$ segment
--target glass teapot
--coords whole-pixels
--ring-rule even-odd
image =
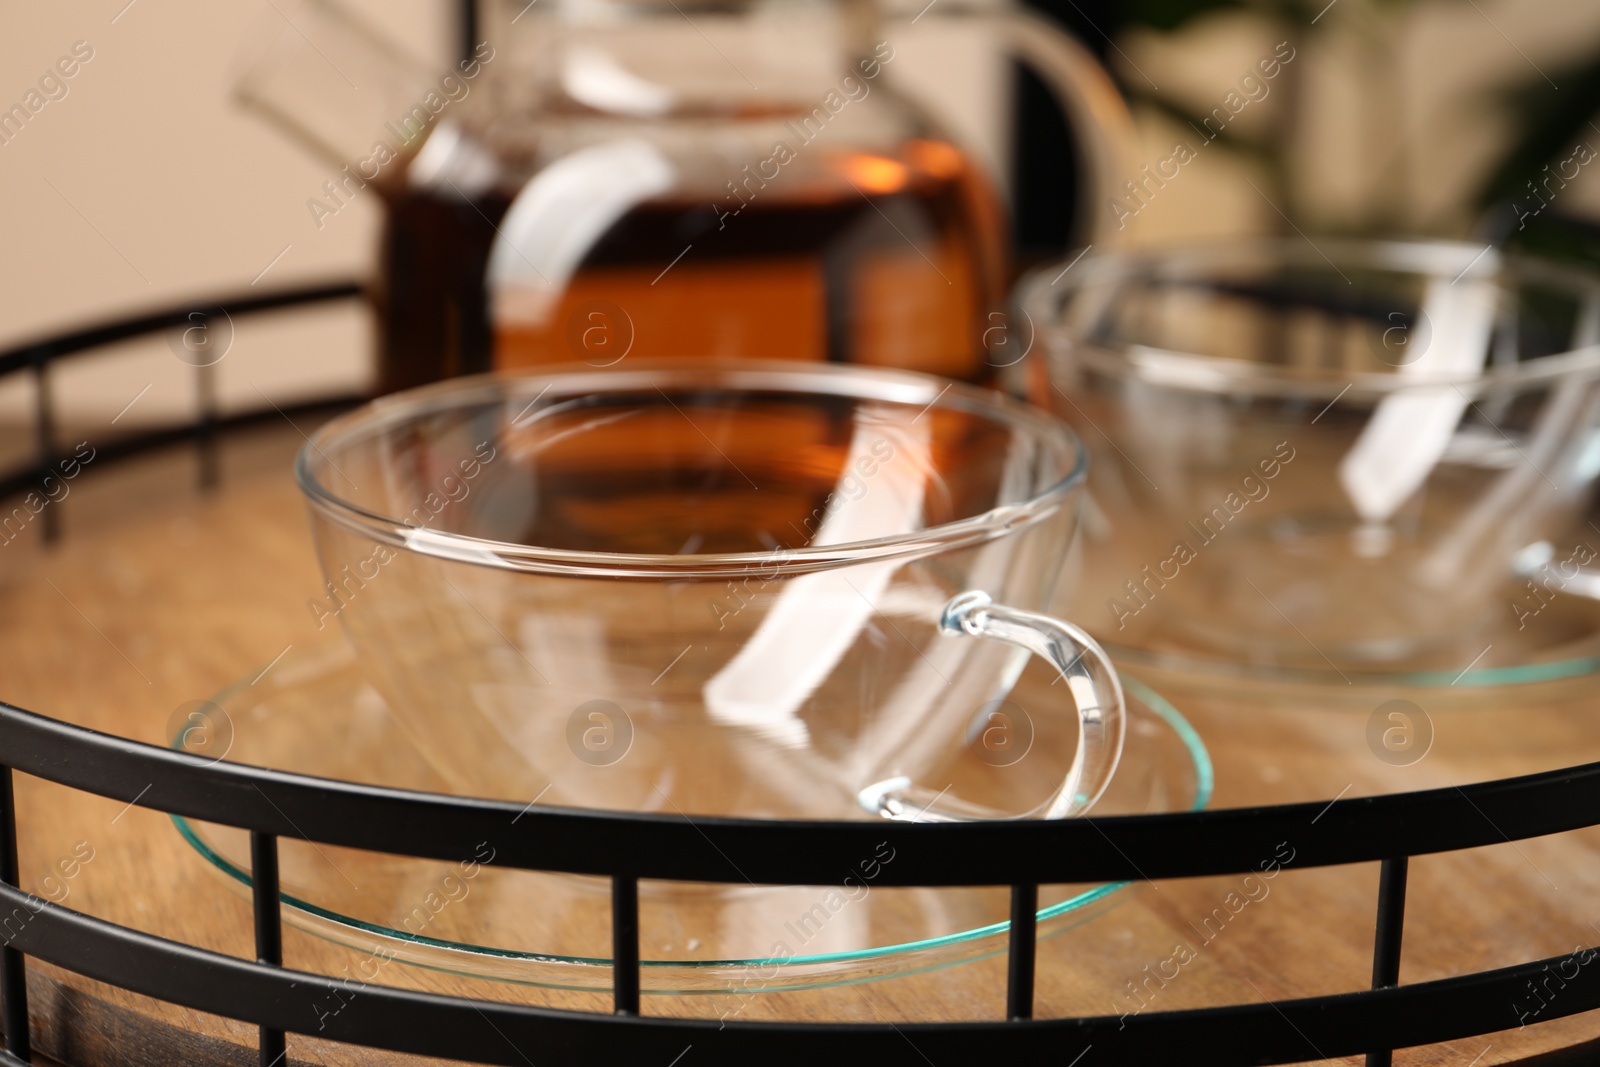
[[[388,216],[378,288],[381,392],[467,372],[579,360],[601,368],[634,356],[742,356],[898,366],[979,382],[994,382],[1018,356],[1002,325],[1010,273],[1005,209],[982,170],[933,116],[901,93],[891,72],[918,20],[968,19],[1040,72],[1056,94],[1086,162],[1078,229],[1088,243],[1111,243],[1110,215],[1092,210],[1131,169],[1132,122],[1112,82],[1087,51],[1048,23],[1019,11],[929,5],[912,18],[885,19],[871,0],[493,0],[481,4],[483,38],[457,66],[440,75],[407,57],[331,0],[315,0],[246,67],[239,96],[339,168],[306,206],[317,226],[369,189],[383,199]]]

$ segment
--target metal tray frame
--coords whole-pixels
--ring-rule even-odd
[[[1566,979],[1561,956],[1424,983],[1398,985],[1409,858],[1566,832],[1600,824],[1600,763],[1460,787],[1317,803],[1184,813],[977,824],[794,822],[638,815],[513,804],[381,788],[205,759],[93,731],[0,703],[0,1017],[6,1041],[0,1064],[31,1060],[25,971],[28,956],[143,995],[258,1025],[263,1067],[283,1061],[287,1031],[351,1044],[493,1064],[670,1063],[692,1045],[696,1064],[859,1062],[923,1065],[925,1046],[952,1062],[1163,1063],[1176,1049],[1192,1065],[1272,1064],[1366,1053],[1368,1065],[1389,1064],[1392,1050],[1507,1029],[1508,1008],[1556,969],[1562,994],[1545,1005],[1540,1022],[1600,1008],[1600,969],[1580,967]],[[640,1004],[638,883],[642,879],[822,886],[887,837],[899,857],[877,880],[892,886],[1009,886],[1011,896],[1006,1017],[987,1023],[809,1023],[697,1020],[643,1015]],[[1253,874],[1281,841],[1294,843],[1296,868],[1379,862],[1372,988],[1327,996],[1116,1017],[1034,1019],[1035,925],[1039,885]],[[497,866],[608,877],[611,881],[613,1013],[556,1010],[407,991],[282,968],[277,840],[282,837],[450,862],[474,855],[481,842],[493,841]],[[239,959],[98,920],[20,890],[13,771],[164,813],[247,829],[251,833],[256,960]],[[0,374],[32,373],[37,387],[37,462],[0,478],[0,497],[35,488],[60,458],[48,376],[52,363],[101,346],[226,313],[233,317],[361,297],[359,284],[340,283],[178,307],[0,351]],[[116,458],[191,439],[199,449],[201,486],[216,484],[218,430],[282,415],[278,409],[220,418],[208,368],[199,367],[200,418],[192,425],[132,437],[101,452]],[[42,533],[58,537],[59,509],[50,508]]]

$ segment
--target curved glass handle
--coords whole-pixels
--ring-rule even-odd
[[[1078,746],[1065,780],[1049,800],[1025,816],[1050,819],[1070,817],[1086,811],[1102,796],[1119,763],[1125,737],[1126,709],[1122,685],[1105,651],[1080,627],[1054,618],[997,604],[982,591],[967,591],[950,600],[942,614],[940,626],[944,633],[997,639],[1026,649],[1050,662],[1060,673],[1078,716]],[[859,795],[865,809],[901,821],[964,821],[997,815],[953,800],[942,804],[943,797],[900,777],[876,784]]]
[[[1050,20],[1020,9],[985,12],[985,19],[1003,31],[1013,53],[1041,75],[1069,122],[1069,130],[1087,162],[1087,186],[1079,196],[1078,221],[1084,244],[1107,248],[1120,243],[1123,224],[1104,206],[1115,197],[1121,182],[1131,180],[1138,172],[1136,131],[1131,113],[1117,86],[1092,53]]]
[[[1009,52],[1036,71],[1050,89],[1086,164],[1087,187],[1080,191],[1077,221],[1083,244],[1109,248],[1121,243],[1122,223],[1104,206],[1115,197],[1122,184],[1138,175],[1138,148],[1133,118],[1119,90],[1095,55],[1049,20],[1020,9],[996,10],[946,4],[937,9],[940,18],[971,18],[995,29]]]

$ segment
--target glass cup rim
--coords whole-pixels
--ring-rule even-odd
[[[353,532],[399,549],[451,560],[520,571],[606,577],[719,577],[758,573],[768,578],[935,553],[995,539],[1053,514],[1086,479],[1088,453],[1072,429],[1050,413],[988,389],[900,369],[767,360],[706,358],[639,360],[634,367],[597,370],[583,363],[461,377],[381,397],[324,424],[308,438],[295,459],[295,479],[313,512]],[[851,398],[963,410],[1027,432],[1061,451],[1066,473],[1023,500],[938,526],[860,541],[753,552],[668,555],[561,549],[495,540],[413,526],[402,519],[362,507],[331,489],[319,475],[333,465],[329,452],[421,416],[524,397],[538,399],[555,389],[554,398],[684,387]]]
[[[1108,251],[1049,264],[1029,272],[1017,286],[1015,304],[1048,339],[1059,329],[1053,301],[1100,283],[1192,267],[1203,270],[1274,259],[1285,265],[1381,269],[1462,280],[1520,279],[1552,284],[1576,296],[1587,296],[1600,306],[1600,274],[1588,268],[1473,242],[1407,238],[1377,239],[1299,236],[1204,240]],[[1082,360],[1101,372],[1155,382],[1165,387],[1204,392],[1240,392],[1252,395],[1313,397],[1351,394],[1378,396],[1432,386],[1460,388],[1471,398],[1499,390],[1519,388],[1564,377],[1600,375],[1600,344],[1591,344],[1470,375],[1313,371],[1272,366],[1138,345],[1139,358],[1130,358],[1127,346],[1079,345]],[[1047,357],[1056,356],[1047,339]]]

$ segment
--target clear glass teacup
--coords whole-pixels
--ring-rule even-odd
[[[459,380],[385,398],[323,427],[303,450],[297,466],[327,581],[318,619],[342,623],[370,680],[445,779],[462,792],[559,804],[692,814],[947,819],[997,814],[1070,817],[1095,803],[1117,766],[1125,726],[1121,687],[1103,652],[1079,628],[1043,615],[1076,524],[1087,455],[1066,425],[988,391],[902,371],[742,361],[670,363]],[[1057,788],[1035,811],[995,813],[943,793],[934,775],[984,730],[1032,651],[1060,670],[1063,713],[1078,717],[1078,747]]]
[[[1294,237],[1096,257],[1037,273],[1018,297],[1047,349],[1049,403],[1088,441],[1093,459],[1085,571],[1073,605],[1077,619],[1107,643],[1191,664],[1197,659],[1321,671],[1461,666],[1491,643],[1496,657],[1526,653],[1533,598],[1528,563],[1555,560],[1563,592],[1576,592],[1580,566],[1595,560],[1600,534],[1579,523],[1600,469],[1600,280],[1591,274],[1470,244],[1317,240]]]

